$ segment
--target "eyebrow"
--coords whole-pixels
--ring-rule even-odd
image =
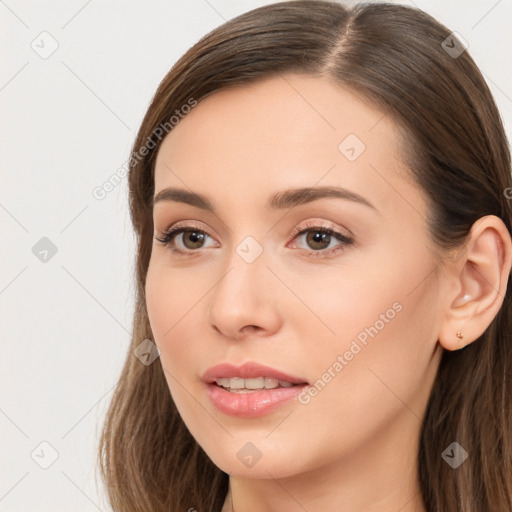
[[[299,188],[278,192],[269,199],[267,205],[268,209],[275,210],[289,208],[312,202],[319,199],[328,198],[345,199],[368,207],[379,213],[378,209],[364,197],[356,193],[341,187],[329,186],[321,187]],[[200,194],[179,188],[169,187],[158,192],[153,199],[153,206],[158,203],[164,201],[170,201],[184,203],[216,214],[215,208],[208,198]]]

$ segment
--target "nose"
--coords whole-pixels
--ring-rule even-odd
[[[245,261],[234,252],[229,261],[229,267],[213,290],[210,299],[208,314],[209,325],[218,333],[227,338],[238,341],[250,336],[269,336],[278,331],[281,325],[282,320],[280,316],[278,304],[279,298],[278,281],[266,265],[264,253],[250,264]]]

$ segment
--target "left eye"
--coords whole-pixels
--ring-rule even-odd
[[[329,228],[319,227],[314,228],[308,228],[298,232],[294,238],[299,238],[305,236],[305,241],[309,248],[313,249],[313,252],[317,252],[321,251],[330,252],[325,250],[332,248],[331,243],[337,241],[342,242],[338,245],[347,245],[352,244],[353,240],[339,232]]]
[[[347,246],[353,243],[353,239],[333,229],[319,226],[313,226],[301,230],[297,229],[294,234],[294,240],[305,236],[305,240],[310,248],[305,249],[312,256],[319,256],[327,254],[337,250],[342,246]],[[198,252],[197,250],[205,247],[204,243],[207,238],[211,238],[206,232],[191,226],[185,226],[172,228],[165,232],[161,238],[154,237],[165,246],[170,246],[174,253],[183,254]],[[332,248],[331,243],[337,241],[341,242]],[[182,247],[176,247],[176,240],[179,240]],[[182,235],[180,239],[178,235]]]

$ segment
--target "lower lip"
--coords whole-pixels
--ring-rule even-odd
[[[224,413],[233,416],[248,418],[261,416],[269,413],[285,403],[296,398],[307,385],[296,385],[286,388],[277,388],[241,393],[227,391],[213,382],[207,385],[208,394],[214,406]]]

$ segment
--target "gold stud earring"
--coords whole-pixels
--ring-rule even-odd
[[[462,341],[464,339],[464,335],[461,330],[458,330],[456,335],[457,335],[458,338]]]

